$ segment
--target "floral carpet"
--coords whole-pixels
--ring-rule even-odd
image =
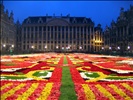
[[[1,70],[0,68],[1,76],[1,88],[0,92],[1,96],[1,100],[59,100],[61,94],[60,90],[62,83],[62,68],[67,66],[69,68],[73,83],[74,83],[74,87],[76,92],[77,100],[133,100],[133,58],[124,57],[99,55],[85,54],[76,53],[67,55],[54,53],[47,53],[43,54],[35,54],[21,55],[5,56],[1,56]],[[63,64],[64,58],[65,57],[66,57],[67,63]]]

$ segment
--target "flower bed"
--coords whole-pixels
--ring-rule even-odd
[[[1,100],[21,100],[22,98],[25,100],[50,100],[55,99],[53,100],[58,100],[60,95],[60,90],[62,73],[62,69],[60,68],[56,68],[60,60],[60,57],[62,56],[56,57],[54,57],[54,56],[50,54],[48,59],[42,60],[43,55],[36,55],[32,56],[32,57],[28,55],[26,57],[20,56],[22,57],[4,57],[7,59],[11,59],[10,61],[16,65],[12,66],[8,64],[9,65],[2,65],[1,74],[1,96]],[[50,64],[53,63],[54,63],[55,66],[51,67]],[[19,61],[20,66],[17,65],[17,61],[18,63]],[[39,59],[35,57],[40,57]],[[32,65],[27,65],[30,63]],[[5,63],[10,63],[8,62],[7,62]],[[33,59],[34,58],[36,59]]]
[[[38,54],[28,55],[6,56],[2,56],[1,71],[1,99],[4,100],[21,100],[22,98],[25,100],[59,100],[60,94],[61,94],[60,89],[62,80],[62,69],[65,68],[69,71],[70,70],[71,77],[73,82],[77,97],[77,100],[129,100],[133,100],[133,74],[132,63],[133,59],[131,58],[118,57],[99,55],[75,54],[71,54],[64,56],[63,54],[49,53],[45,54]],[[68,82],[68,87],[69,85],[69,78],[65,78],[67,79],[66,85]],[[67,77],[67,73],[64,78]],[[65,91],[61,92],[65,94]],[[65,61],[66,62],[64,64],[63,61]],[[65,60],[64,59],[65,56]]]
[[[75,68],[71,68],[70,70],[74,84],[75,84],[75,90],[77,94],[78,98],[78,100],[116,100],[132,100],[133,98],[133,75],[129,73],[131,72],[129,71],[133,71],[129,66],[125,66],[123,63],[123,69],[119,67],[119,68],[113,65],[112,66],[112,67],[106,63],[108,63],[113,64],[112,62],[114,62],[114,63],[120,60],[130,59],[128,58],[119,58],[113,59],[109,57],[104,58],[104,57],[99,59],[94,57],[95,61],[91,61],[92,57],[90,59],[89,56],[87,61],[86,59],[82,62],[82,66],[78,66]],[[80,56],[72,56],[71,54],[70,60],[72,59],[73,64],[76,65],[76,63],[81,63],[77,61],[82,59],[81,58],[86,55]],[[127,71],[129,72],[125,74],[123,73],[119,73],[115,71],[111,70],[114,68],[121,70],[130,69]],[[103,63],[99,62],[101,61],[107,64],[103,67],[97,66]],[[95,63],[96,62],[98,63]]]

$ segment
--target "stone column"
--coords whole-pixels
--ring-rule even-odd
[[[44,47],[46,51],[48,51],[49,47],[48,49],[48,41],[47,43],[48,39],[48,26],[46,26],[46,42]],[[45,47],[46,45],[47,47],[46,49]]]
[[[73,33],[73,29],[74,27],[72,25],[72,50],[74,50],[74,42]]]
[[[90,25],[90,50],[92,53],[93,43],[92,44],[93,39],[92,34],[94,34],[92,29]]]

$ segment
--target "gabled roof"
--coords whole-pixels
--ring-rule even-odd
[[[73,23],[74,22],[76,24],[83,24],[85,19],[86,19],[87,23],[85,24],[91,24],[89,23],[93,24],[92,20],[90,18],[82,17],[75,17],[63,16],[57,17],[59,16],[34,16],[36,17],[32,16],[34,17],[29,17],[25,19],[24,20],[23,22],[24,24],[28,22],[29,19],[30,23],[28,24],[32,23],[30,24],[37,23],[39,22],[37,21],[41,18],[44,24],[45,23],[46,23],[47,18],[58,18],[67,19],[65,18],[69,19],[69,23]]]

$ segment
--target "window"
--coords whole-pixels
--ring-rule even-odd
[[[35,31],[38,31],[37,28],[38,27],[35,27]]]
[[[27,49],[29,49],[29,45],[27,45]]]
[[[39,45],[39,49],[41,49],[41,45]]]
[[[64,26],[62,26],[62,31],[64,31]]]
[[[27,27],[28,32],[30,29],[30,27]]]
[[[58,31],[60,31],[60,26],[58,26]]]
[[[57,27],[55,25],[55,31],[57,31]]]
[[[51,26],[51,31],[53,31],[53,26]]]
[[[33,31],[33,27],[31,27],[31,31]]]
[[[48,27],[48,31],[50,31],[50,27],[48,25],[47,29]]]
[[[77,31],[79,31],[79,27],[77,27]]]
[[[23,45],[23,49],[25,50],[25,45]]]
[[[70,25],[70,31],[72,31],[72,27]]]
[[[40,31],[42,31],[42,27],[40,25],[39,30]]]
[[[24,27],[24,32],[26,32],[26,27]]]
[[[66,31],[68,31],[68,26],[66,26]]]

